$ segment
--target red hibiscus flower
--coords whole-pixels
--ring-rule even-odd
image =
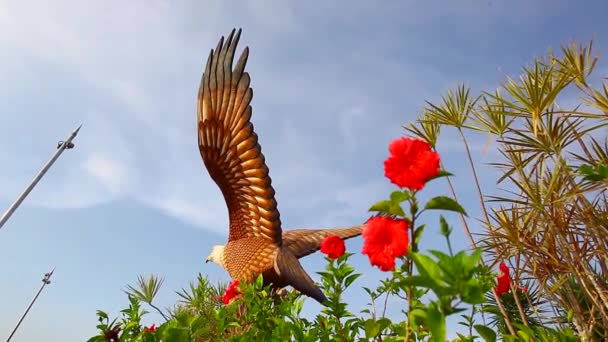
[[[409,240],[408,231],[408,223],[406,220],[384,216],[376,216],[367,221],[363,230],[362,235],[364,241],[362,253],[368,255],[371,264],[378,267],[383,271],[392,271],[395,267],[395,258],[405,255],[407,253]]]
[[[153,324],[149,327],[145,327],[144,329],[144,332],[150,333],[154,333],[155,332],[157,328],[156,328],[155,324]]]
[[[321,244],[320,251],[325,254],[331,259],[337,259],[345,253],[345,244],[343,240],[339,236],[333,235],[334,236],[329,236],[324,239]]]
[[[437,152],[432,151],[430,145],[425,141],[418,139],[404,138],[392,140],[389,146],[390,156],[384,161],[385,176],[393,183],[402,188],[407,188],[413,190],[421,190],[424,186],[427,180],[438,175],[440,158]]]
[[[230,283],[225,292],[223,298],[223,303],[227,305],[228,304],[240,293],[239,290],[239,280],[235,280]]]
[[[510,289],[511,278],[510,277],[509,270],[505,263],[501,262],[499,266],[500,269],[502,273],[502,275],[498,276],[497,279],[497,285],[495,289],[496,294],[498,295],[502,295],[508,293]]]

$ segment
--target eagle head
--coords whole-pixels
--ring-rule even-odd
[[[223,245],[214,245],[211,252],[207,258],[206,259],[206,263],[210,262],[210,261],[215,263],[219,265],[224,268],[224,250],[225,246]]]

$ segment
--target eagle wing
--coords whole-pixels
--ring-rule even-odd
[[[198,97],[198,139],[200,154],[211,177],[219,187],[225,199],[229,213],[229,242],[247,237],[263,237],[280,245],[282,238],[280,217],[271,180],[253,125],[250,121],[252,110],[251,106],[252,92],[249,74],[244,71],[248,56],[248,47],[245,48],[234,69],[232,67],[235,52],[241,32],[233,30],[226,41],[221,37],[216,49],[210,52],[200,86]]]
[[[336,235],[345,240],[357,236],[361,234],[364,226],[362,225],[345,228],[317,229],[301,229],[285,230],[283,233],[282,240],[283,248],[285,248],[298,258],[298,259],[313,253],[319,250],[324,239],[329,236]]]

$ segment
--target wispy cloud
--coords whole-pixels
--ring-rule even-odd
[[[167,2],[135,3],[115,14],[100,4],[89,6],[66,3],[34,10],[34,3],[3,5],[1,21],[11,34],[1,43],[19,57],[39,60],[51,70],[67,70],[71,78],[59,77],[55,81],[60,84],[76,80],[86,91],[98,93],[89,110],[77,107],[80,103],[72,100],[52,110],[55,121],[53,132],[64,123],[85,122],[70,160],[61,160],[55,168],[52,182],[40,186],[30,203],[52,207],[79,207],[127,197],[155,207],[192,224],[207,228],[224,224],[223,199],[204,169],[195,144],[194,106],[197,83],[207,50],[214,46],[220,34],[195,39],[187,34],[182,36],[173,21],[183,9],[168,6]],[[272,43],[273,37],[249,34],[246,30],[242,45],[253,45],[250,70],[254,75],[254,89],[262,89],[254,100],[254,122],[258,128],[277,188],[289,209],[306,197],[310,204],[299,209],[312,210],[321,202],[347,186],[357,186],[342,171],[333,169],[333,153],[322,155],[328,145],[343,146],[345,153],[353,153],[365,140],[360,136],[375,119],[367,112],[373,105],[361,85],[350,85],[341,79],[350,73],[344,69],[333,71],[334,63],[320,67],[305,62],[292,71],[294,77],[285,77],[289,60],[282,59],[277,68],[259,69],[265,58],[281,48]],[[256,6],[245,6],[241,14],[255,29],[271,32],[302,32],[302,20],[295,20],[295,8],[278,2],[271,13]],[[48,96],[71,97],[58,87],[45,90]],[[49,69],[37,76],[30,63],[20,66],[31,77],[45,76]],[[13,175],[12,183],[26,180],[27,173]],[[89,20],[108,20],[105,25],[86,25]],[[3,198],[14,195],[15,188],[3,190]],[[135,13],[139,26],[129,25]],[[16,96],[41,90],[29,88]],[[26,21],[37,22],[36,26],[19,24]],[[14,155],[13,163],[19,163],[22,156]],[[199,49],[189,45],[193,40],[198,41]],[[38,120],[43,113],[27,115]],[[283,126],[265,125],[264,122],[275,122]],[[48,138],[53,135],[44,132],[39,138]],[[81,168],[73,168],[74,158]],[[28,117],[17,122],[24,125]],[[176,66],[189,65],[188,70]],[[43,157],[42,151],[35,156]]]
[[[86,160],[82,166],[84,170],[95,178],[100,183],[112,193],[118,193],[128,182],[128,177],[126,167],[110,157],[101,155],[92,155]]]

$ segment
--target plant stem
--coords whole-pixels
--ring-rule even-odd
[[[417,201],[414,192],[414,194],[410,200],[410,208],[411,220],[410,224],[411,246],[411,252],[417,252],[417,242],[415,238],[415,225],[418,207]],[[406,332],[405,336],[404,341],[409,341],[410,335],[410,327],[409,323],[410,319],[410,315],[413,308],[413,289],[410,284],[407,289],[408,305],[408,318],[406,321]],[[413,272],[413,262],[411,258],[407,258],[408,266],[408,276],[412,276]]]
[[[162,316],[165,321],[168,321],[168,319],[164,313],[163,313],[161,309],[152,304],[152,302],[149,302],[148,305],[149,305],[154,309]]]
[[[451,256],[453,257],[454,256],[453,251],[449,237],[450,236],[445,236],[448,248],[450,255]]]
[[[464,133],[460,127],[457,128],[459,132],[466,150],[468,160],[471,167],[480,202],[486,225],[489,230],[490,227],[490,222],[485,203],[479,180],[468,143],[466,137]],[[509,331],[513,335],[517,334],[511,323],[509,318],[506,314],[506,311],[498,295],[493,291],[497,304],[501,313],[505,318],[505,322]],[[485,264],[482,258],[481,263]]]
[[[477,173],[474,164],[469,146],[464,133],[461,128],[457,128],[460,134],[464,145],[466,150],[468,160],[471,167],[480,202],[480,204],[484,217],[485,223],[489,226],[490,222],[485,203],[482,191]]]
[[[465,217],[463,214],[459,214],[460,217],[464,228],[470,243],[473,248],[477,248],[477,245],[473,237]],[[450,191],[454,200],[458,201],[458,198],[453,185],[451,181],[449,176],[445,178],[447,180]],[[443,165],[442,168],[443,170]]]
[[[384,302],[382,316],[382,318],[385,318],[387,305],[388,300],[390,293],[390,291],[387,291],[386,296]],[[391,281],[390,279],[391,283],[392,283],[392,278]]]

